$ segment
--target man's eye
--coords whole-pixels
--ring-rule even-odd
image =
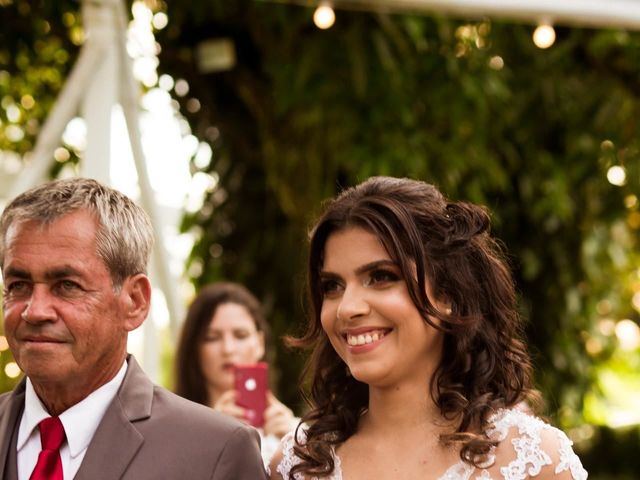
[[[59,295],[66,296],[80,295],[83,291],[82,287],[77,283],[73,281],[69,280],[62,280],[56,284],[54,288]]]
[[[8,283],[5,287],[5,291],[4,296],[15,296],[22,295],[29,292],[29,283],[25,281],[15,281]]]
[[[78,284],[72,281],[66,280],[60,282],[60,285],[62,289],[67,290],[74,290],[80,288]]]

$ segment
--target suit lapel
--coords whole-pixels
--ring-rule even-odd
[[[94,480],[99,478],[120,479],[141,446],[144,440],[141,434],[131,424],[115,401],[107,411],[90,444],[74,480]]]
[[[108,408],[90,443],[82,463],[76,475],[74,480],[94,480],[98,478],[120,479],[144,442],[144,437],[135,427],[133,422],[150,418],[153,393],[153,385],[140,368],[134,358],[130,356],[128,360],[128,367],[126,376],[116,396]]]
[[[25,380],[23,379],[19,385],[10,394],[6,394],[2,399],[0,405],[0,478],[10,480],[12,479],[7,470],[9,462],[15,462],[17,453],[14,448],[11,452],[12,441],[16,436],[17,423],[24,407],[24,396]]]

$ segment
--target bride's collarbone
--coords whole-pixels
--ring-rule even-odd
[[[437,480],[450,468],[460,460],[458,452],[454,449],[430,442],[414,442],[409,444],[387,440],[375,442],[359,441],[347,442],[338,449],[337,454],[340,460],[343,480],[419,478],[423,480]]]

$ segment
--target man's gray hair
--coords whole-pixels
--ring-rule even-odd
[[[97,255],[103,260],[111,275],[114,287],[119,287],[127,277],[140,273],[146,273],[148,261],[153,244],[153,229],[149,218],[145,211],[124,194],[92,179],[82,178],[72,178],[49,182],[35,187],[19,195],[7,205],[0,218],[0,266],[4,266],[5,246],[7,231],[13,224],[32,221],[43,224],[49,224],[63,216],[79,210],[86,210],[95,216],[98,226],[96,235]]]

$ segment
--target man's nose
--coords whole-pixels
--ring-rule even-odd
[[[31,294],[21,315],[24,320],[30,323],[35,323],[45,321],[53,321],[57,316],[53,304],[54,299],[47,285],[43,284],[34,284]]]

